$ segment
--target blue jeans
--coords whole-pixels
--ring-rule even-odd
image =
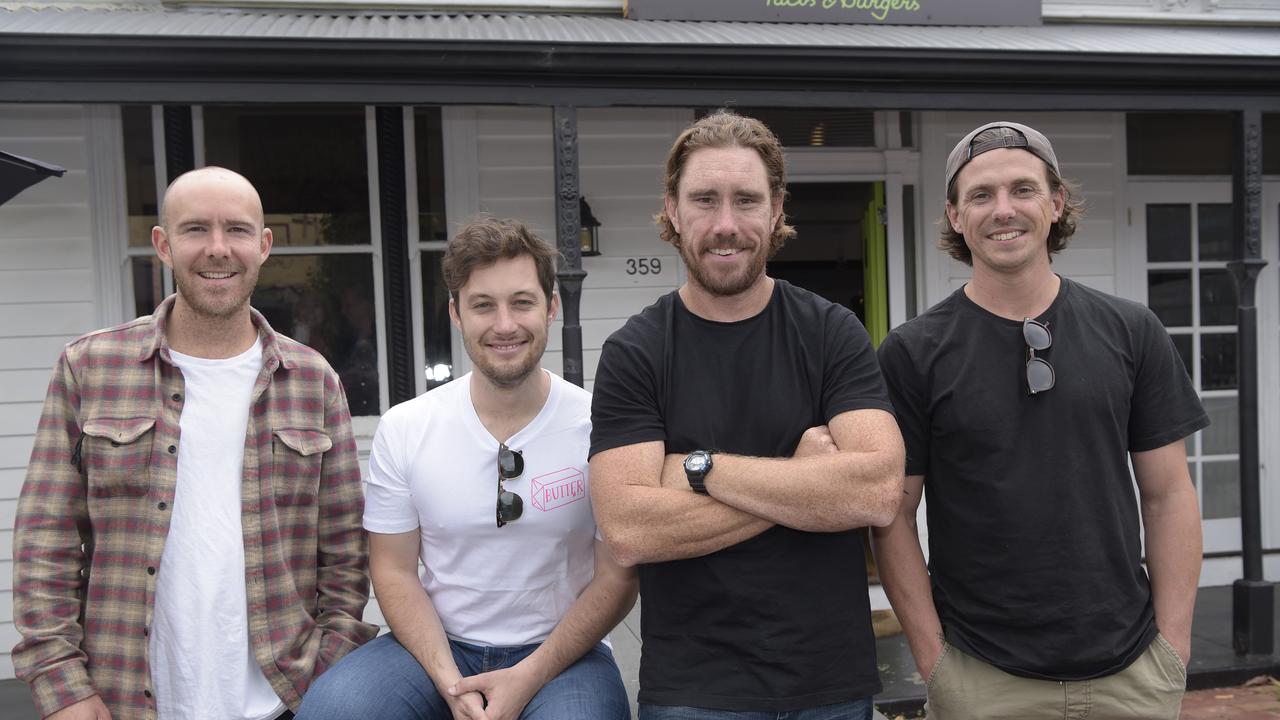
[[[418,661],[390,634],[385,634],[349,654],[318,678],[308,691],[297,713],[298,720],[393,720],[412,718],[420,720],[453,720],[451,711]],[[540,689],[521,712],[520,720],[630,720],[629,703],[619,671],[609,649],[602,644],[598,645]],[[538,644],[516,647],[485,647],[450,641],[452,655],[462,675],[469,676],[513,666],[537,649]]]
[[[667,706],[648,704],[639,704],[639,720],[871,720],[873,713],[872,699],[869,697],[858,700],[804,709],[780,712],[738,711],[690,707]]]

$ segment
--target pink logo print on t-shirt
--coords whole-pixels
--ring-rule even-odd
[[[581,470],[570,467],[531,478],[532,503],[536,509],[547,512],[586,498],[585,479]]]

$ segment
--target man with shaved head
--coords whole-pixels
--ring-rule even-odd
[[[239,718],[255,720],[289,717],[315,676],[375,634],[376,628],[360,620],[368,596],[361,479],[346,400],[336,374],[318,353],[274,331],[248,301],[273,243],[258,193],[245,178],[227,169],[207,167],[184,174],[169,186],[151,239],[160,260],[172,270],[177,291],[148,316],[78,338],[66,347],[53,374],[17,510],[14,543],[14,618],[22,638],[12,654],[16,674],[30,685],[38,712],[46,718]]]

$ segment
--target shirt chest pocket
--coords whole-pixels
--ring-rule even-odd
[[[273,430],[272,453],[272,484],[277,505],[310,505],[315,503],[322,469],[324,453],[332,448],[332,440],[323,430],[300,428],[277,428]]]
[[[82,431],[80,454],[83,469],[87,477],[89,496],[97,498],[146,495],[149,487],[154,439],[155,418],[96,418],[86,422]]]

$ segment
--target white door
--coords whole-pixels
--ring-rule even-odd
[[[1226,265],[1232,254],[1230,182],[1130,182],[1128,266],[1135,270],[1131,282],[1135,298],[1146,303],[1164,323],[1185,363],[1211,419],[1211,426],[1186,439],[1190,474],[1198,492],[1204,529],[1204,547],[1206,555],[1237,553],[1241,549],[1240,519],[1238,397],[1236,334],[1236,293]],[[1231,579],[1205,577],[1208,585]]]

